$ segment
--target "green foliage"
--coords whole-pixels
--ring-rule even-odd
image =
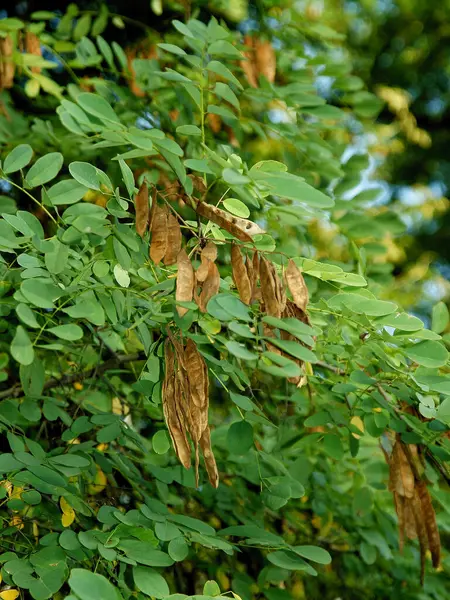
[[[385,260],[384,236],[400,237],[406,228],[402,215],[373,203],[374,193],[347,194],[366,177],[370,161],[367,135],[381,106],[377,97],[364,90],[339,52],[340,36],[327,27],[301,20],[293,8],[269,13],[277,21],[252,35],[270,40],[252,81],[248,65],[255,62],[237,31],[214,18],[178,20],[163,39],[153,29],[139,57],[106,36],[107,25],[127,26],[104,5],[96,15],[71,4],[61,18],[50,12],[34,13],[32,23],[11,19],[0,20],[0,31],[16,41],[18,31],[37,33],[65,74],[56,78],[47,61],[36,55],[32,65],[17,51],[13,58],[22,77],[14,85],[45,106],[45,118],[32,118],[13,105],[7,91],[2,92],[6,114],[1,117],[3,208],[0,224],[1,315],[0,386],[2,552],[0,556],[2,583],[35,599],[99,600],[177,596],[264,598],[271,600],[348,597],[357,598],[446,598],[447,571],[429,571],[423,591],[419,584],[419,547],[413,541],[399,554],[396,520],[383,452],[392,450],[391,432],[411,447],[419,445],[444,544],[450,527],[448,495],[450,399],[447,308],[441,302],[433,309],[431,330],[391,300],[392,265]],[[203,466],[197,488],[193,469],[183,469],[170,444],[162,411],[162,384],[166,370],[164,343],[170,331],[195,342],[209,369],[211,438],[221,480],[218,491],[210,486]],[[256,249],[283,278],[290,258],[303,272],[310,297],[306,317],[268,315],[259,302],[243,303],[232,279],[230,252],[234,232],[216,220],[201,218],[196,209],[203,200],[228,212],[231,219],[248,218],[262,229],[239,246],[248,257]],[[135,196],[143,180],[148,183],[154,203],[169,207],[182,224],[183,243],[196,268],[208,240],[217,246],[220,287],[201,312],[197,303],[175,296],[177,265],[153,263],[148,250],[156,232],[139,236],[135,229]],[[322,91],[320,81],[330,76],[330,90]]]

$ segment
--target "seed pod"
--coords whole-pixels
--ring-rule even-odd
[[[5,38],[0,38],[0,89],[12,88],[13,84],[15,69],[15,64],[13,61],[13,50],[14,52],[13,40],[8,34]]]
[[[431,498],[426,484],[423,480],[417,483],[417,491],[421,505],[421,511],[426,530],[428,541],[428,546],[431,553],[433,566],[436,568],[440,565],[441,545],[439,531],[437,527],[435,510],[432,505]]]
[[[258,75],[263,75],[270,83],[274,83],[276,72],[276,56],[273,48],[270,42],[268,41],[255,40],[255,53],[254,55],[255,69]]]
[[[146,182],[144,181],[141,185],[137,194],[135,198],[135,223],[136,231],[142,238],[147,230],[149,222],[149,200],[148,187]]]
[[[423,586],[424,580],[425,568],[426,552],[428,547],[428,543],[426,527],[422,517],[422,507],[418,492],[416,490],[413,498],[411,499],[412,509],[415,521],[417,535],[419,543],[420,552],[421,570],[420,581]]]
[[[292,259],[290,259],[286,271],[285,276],[288,287],[292,295],[294,303],[303,311],[305,312],[309,299],[309,293],[301,272]]]
[[[182,235],[180,226],[177,217],[171,213],[169,213],[168,218],[168,224],[167,247],[166,253],[164,257],[164,264],[168,266],[176,263],[178,254],[181,249],[182,239]]]
[[[243,258],[241,251],[238,245],[233,242],[231,249],[231,255],[232,273],[233,279],[238,290],[239,295],[242,302],[248,305],[250,304],[252,296],[252,287]]]
[[[202,451],[209,480],[211,484],[214,488],[217,488],[219,484],[219,476],[215,459],[211,444],[210,434],[210,430],[209,425],[203,433],[200,442],[200,446]]]
[[[207,306],[210,299],[219,292],[220,284],[220,275],[217,267],[215,263],[210,262],[208,269],[208,274],[204,283],[203,284],[202,290],[198,299],[198,304],[200,311],[204,313],[207,312]]]
[[[217,257],[217,248],[213,241],[209,241],[206,245],[202,250],[201,255],[201,263],[199,267],[196,272],[196,278],[198,282],[204,282],[208,275],[209,267],[210,263],[215,261]]]
[[[184,248],[178,253],[177,260],[178,270],[176,288],[176,301],[188,302],[192,300],[194,285],[194,271],[190,260]],[[180,317],[184,316],[188,309],[181,306],[177,306],[177,311]]]
[[[244,38],[244,43],[248,49],[244,53],[245,59],[240,62],[241,67],[250,86],[256,88],[258,87],[257,75],[255,61],[254,38],[247,34]]]
[[[404,508],[405,498],[400,496],[395,492],[393,493],[394,499],[395,508],[397,515],[398,519],[399,541],[399,545],[400,553],[403,553],[404,544],[405,528],[405,506]]]
[[[25,39],[25,46],[27,54],[32,54],[38,56],[42,56],[40,41],[38,37],[34,33],[30,32],[26,32]],[[41,67],[37,66],[32,66],[30,70],[34,73],[41,73]]]
[[[167,206],[161,207],[155,203],[154,209],[152,208],[151,234],[150,257],[156,265],[165,257],[167,249],[168,230],[167,213]]]
[[[414,475],[402,445],[401,441],[397,439],[393,448],[389,466],[390,466],[389,489],[406,498],[413,498],[415,483]]]
[[[165,343],[165,375],[162,387],[162,405],[167,427],[171,438],[173,446],[178,458],[185,468],[189,469],[191,465],[191,452],[187,438],[181,406],[182,401],[181,396],[182,391],[180,388],[175,371],[175,359],[173,349],[168,338]]]
[[[188,339],[185,349],[185,355],[187,370],[187,376],[188,378],[192,402],[198,407],[207,410],[209,397],[209,383],[207,366],[195,343],[192,339]]]
[[[252,236],[264,233],[264,230],[255,223],[246,219],[235,217],[228,212],[202,201],[197,201],[195,205],[196,212],[202,216],[212,221],[230,233],[239,240],[245,242],[252,242]]]
[[[281,307],[279,297],[278,299],[279,279],[273,264],[262,257],[260,264],[261,292],[267,314],[279,318],[281,315]]]

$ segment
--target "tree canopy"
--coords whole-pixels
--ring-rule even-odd
[[[385,136],[384,112],[404,98],[401,91],[369,85],[348,32],[332,10],[326,18],[289,1],[161,2],[153,0],[140,15],[90,2],[7,15],[0,22],[0,186],[0,429],[0,514],[2,518],[0,598],[91,600],[197,597],[280,600],[320,598],[445,600],[449,584],[448,567],[450,425],[449,314],[444,301],[421,305],[413,286],[423,275],[423,262],[409,259],[409,278],[397,277],[396,267],[411,235],[411,210],[401,202],[379,202],[389,169],[379,156],[406,133],[426,147],[428,137],[418,123]]]

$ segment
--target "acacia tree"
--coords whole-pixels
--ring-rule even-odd
[[[281,599],[312,597],[385,598],[445,598],[447,585],[435,512],[443,533],[448,529],[449,381],[445,332],[449,313],[442,302],[433,309],[432,330],[389,300],[392,267],[386,260],[386,241],[406,231],[401,215],[373,203],[374,191],[361,184],[372,166],[367,140],[380,103],[352,73],[339,34],[296,13],[287,3],[283,11],[277,7],[243,36],[230,25],[204,14],[173,21],[173,29],[163,38],[145,25],[146,37],[132,49],[101,37],[106,27],[127,25],[104,6],[94,14],[71,5],[64,15],[36,12],[28,23],[11,17],[0,21],[2,105],[2,185],[0,231],[2,333],[0,411],[3,451],[0,456],[2,536],[0,597],[91,599],[200,596]],[[27,98],[42,111],[39,118],[22,109]]]

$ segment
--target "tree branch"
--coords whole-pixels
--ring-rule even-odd
[[[93,376],[101,376],[105,371],[119,366],[125,364],[146,358],[143,353],[126,355],[122,354],[110,359],[99,365],[78,373],[67,374],[60,378],[52,378],[46,381],[42,390],[46,390],[68,384],[87,379]],[[0,400],[8,398],[16,398],[24,394],[23,386],[16,384],[8,389],[0,392]]]

